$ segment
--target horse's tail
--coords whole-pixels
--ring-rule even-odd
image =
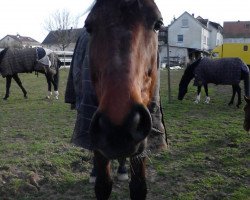
[[[245,77],[244,82],[245,95],[248,97],[249,95],[249,74]]]
[[[0,65],[2,60],[3,59],[6,53],[9,48],[6,48],[0,52]]]
[[[247,71],[244,70],[242,74],[243,76],[244,84],[245,96],[247,96],[248,97],[250,92],[249,91],[250,88],[249,83],[250,82],[249,79],[249,70],[247,65],[246,68],[247,66]]]

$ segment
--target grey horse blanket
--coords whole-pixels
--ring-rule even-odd
[[[210,83],[226,85],[239,84],[239,83],[241,79],[241,73],[242,71],[248,74],[249,73],[249,69],[245,63],[239,58],[226,58],[216,59],[214,60],[206,57],[201,59],[200,63],[198,65],[195,69],[194,73],[195,77],[194,84],[196,86]]]
[[[43,72],[41,73],[46,73],[48,72],[54,74],[56,73],[54,69],[53,71],[54,65],[51,69],[49,65],[45,65],[44,62],[42,63],[39,62],[37,48],[33,48],[21,49],[22,50],[17,49],[13,49],[9,48],[6,52],[1,62],[0,63],[0,72],[3,77],[5,77],[8,75],[12,75],[18,73],[26,73],[34,71]],[[45,55],[46,58],[49,55]]]
[[[74,52],[70,68],[65,95],[65,102],[75,105],[77,110],[77,116],[71,142],[78,146],[82,147],[89,150],[92,150],[92,146],[90,141],[89,128],[92,118],[98,106],[98,101],[90,79],[90,71],[88,63],[88,35],[85,30],[78,40]],[[149,110],[151,114],[153,123],[153,127],[151,133],[148,137],[148,147],[151,151],[156,152],[160,150],[166,149],[167,143],[165,128],[163,120],[163,116],[162,111],[160,104],[159,85],[160,82],[158,82],[154,98],[149,107]]]

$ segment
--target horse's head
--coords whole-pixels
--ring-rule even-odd
[[[132,156],[140,153],[144,150],[146,142],[146,138],[151,130],[151,117],[147,107],[150,102],[153,95],[157,77],[157,62],[158,40],[157,33],[162,24],[162,17],[156,5],[153,0],[97,0],[85,22],[85,27],[90,34],[89,53],[89,60],[91,72],[91,78],[99,103],[99,107],[92,120],[90,131],[92,143],[95,150],[99,151],[108,158],[114,158]]]
[[[53,52],[52,52],[47,55],[49,59],[51,64],[49,68],[48,67],[46,73],[52,77],[57,74],[59,69],[62,65],[63,64],[60,60],[57,54]]]
[[[244,108],[245,116],[244,122],[243,126],[246,131],[249,131],[250,129],[250,97],[248,97],[244,96],[244,98],[246,102],[246,104]]]
[[[197,66],[199,63],[201,59],[199,59],[195,61],[189,65],[187,67],[185,70],[183,75],[179,84],[179,87],[178,100],[183,100],[184,97],[188,90],[188,86],[190,82],[194,77],[194,71]]]

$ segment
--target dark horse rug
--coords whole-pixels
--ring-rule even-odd
[[[6,51],[0,63],[0,72],[3,77],[6,77],[7,75],[11,75],[19,73],[25,73],[35,71],[45,73],[50,72],[51,74],[55,74],[56,70],[54,69],[50,59],[53,58],[55,59],[53,54],[46,55],[45,49],[37,47],[39,48],[34,48],[20,49],[22,50],[8,48],[2,51]]]
[[[205,57],[201,59],[194,72],[195,77],[194,84],[196,86],[211,83],[217,84],[228,85],[239,84],[241,80],[242,71],[246,73],[247,74],[249,74],[249,70],[247,66],[241,59],[237,58],[228,58],[216,59],[214,60]]]

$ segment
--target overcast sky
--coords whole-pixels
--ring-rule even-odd
[[[93,0],[45,0],[41,1],[31,0],[2,0],[0,7],[0,39],[1,39],[8,34],[13,35],[19,34],[23,36],[28,36],[40,42],[43,41],[48,33],[44,28],[43,24],[48,17],[54,12],[58,10],[60,11],[66,9],[74,16],[83,14],[85,10],[89,7]],[[250,0],[211,0],[207,1],[193,0],[155,0],[163,16],[165,25],[168,25],[174,17],[177,18],[185,11],[195,15],[195,17],[200,16],[211,21],[216,22],[222,25],[224,21],[250,21]],[[86,14],[80,18],[78,27],[83,27]]]

